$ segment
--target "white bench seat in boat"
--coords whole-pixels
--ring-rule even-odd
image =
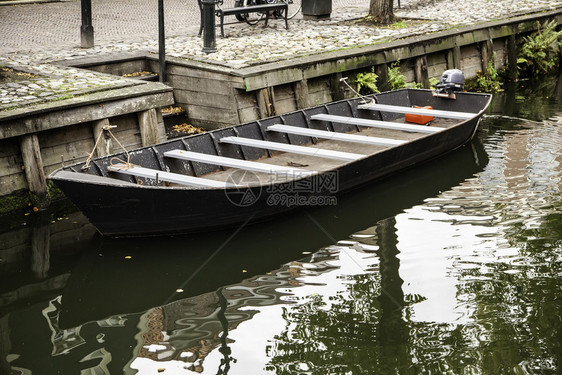
[[[384,138],[373,137],[361,135],[334,132],[286,125],[272,125],[266,128],[269,131],[273,131],[319,138],[345,142],[349,142],[382,146],[393,146],[400,145],[407,142],[407,141]]]
[[[157,179],[158,175],[158,180],[195,187],[206,188],[212,187],[213,188],[223,188],[236,187],[236,185],[224,182],[174,173],[146,168],[138,166],[132,166],[122,163],[109,165],[108,170],[113,172],[146,178]]]
[[[349,161],[358,160],[366,155],[318,148],[314,147],[301,146],[275,142],[267,141],[241,137],[225,137],[220,139],[220,142],[258,148],[285,152],[330,159]]]
[[[338,123],[355,125],[378,128],[423,133],[436,133],[445,129],[446,128],[407,124],[403,124],[391,122],[367,119],[358,118],[343,116],[324,114],[311,115],[312,120],[328,121]]]
[[[408,114],[415,114],[420,115],[433,116],[443,118],[466,120],[474,117],[478,114],[472,113],[452,111],[448,111],[429,109],[408,107],[402,106],[398,106],[383,104],[368,103],[366,104],[357,105],[359,109],[363,109],[379,111],[386,112]]]
[[[257,172],[261,172],[271,174],[288,174],[296,176],[303,176],[315,174],[318,172],[298,168],[282,166],[258,162],[231,158],[189,151],[179,150],[172,150],[164,153],[164,156],[174,158],[205,163],[227,167],[242,169]]]

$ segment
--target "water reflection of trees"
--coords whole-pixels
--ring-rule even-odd
[[[489,291],[486,293],[478,293],[479,319],[490,324],[490,342],[483,354],[482,362],[492,371],[518,371],[526,373],[539,372],[543,374],[556,373],[562,368],[562,360],[560,356],[562,345],[562,297],[559,281],[562,270],[562,214],[559,212],[546,215],[538,227],[513,229],[507,239],[520,250],[521,256],[514,262],[507,264],[502,262],[488,265],[498,277],[485,279],[473,286]],[[491,306],[495,306],[496,314],[489,314]]]
[[[398,252],[394,218],[379,221],[376,230],[378,246],[379,272],[367,272],[345,277],[346,293],[340,293],[329,297],[329,302],[319,295],[309,296],[306,302],[284,308],[283,316],[287,323],[286,328],[282,333],[276,336],[273,345],[267,349],[271,360],[267,369],[278,374],[292,374],[304,371],[313,374],[338,373],[372,373],[408,367],[409,357],[407,348],[408,328],[402,318],[404,297],[401,286],[403,282],[398,273],[399,261],[396,256]]]
[[[465,324],[444,324],[428,322],[417,322],[409,320],[409,306],[419,301],[419,296],[404,296],[404,307],[399,302],[401,279],[392,280],[392,270],[397,270],[397,265],[383,265],[388,261],[397,261],[389,244],[381,245],[379,271],[347,277],[347,293],[333,296],[327,301],[318,295],[309,296],[305,303],[285,308],[283,316],[287,322],[286,329],[276,337],[268,351],[271,360],[267,369],[278,374],[292,374],[302,372],[313,374],[338,373],[368,374],[377,373],[439,373],[454,372],[507,374],[528,373],[554,374],[562,367],[559,354],[562,341],[562,306],[558,281],[562,265],[562,214],[547,215],[539,228],[521,231],[515,239],[523,255],[521,263],[516,265],[519,272],[510,272],[503,261],[485,263],[484,271],[477,269],[463,270],[458,295],[471,295],[476,309],[471,320]]]
[[[461,364],[480,373],[527,373],[558,374],[562,366],[560,354],[562,345],[562,303],[559,283],[562,267],[562,221],[560,191],[560,126],[549,121],[542,123],[527,123],[525,129],[500,133],[501,138],[488,141],[487,145],[496,153],[487,169],[471,182],[474,186],[457,187],[458,191],[444,194],[439,201],[439,212],[448,213],[445,207],[456,205],[450,217],[474,217],[483,213],[490,216],[490,224],[495,230],[489,234],[489,246],[475,249],[473,257],[464,257],[463,262],[472,261],[472,267],[457,266],[457,299],[466,301],[474,307],[472,322],[462,326],[466,348],[457,344],[448,358],[464,358]],[[515,113],[538,119],[550,118],[557,113],[557,106],[532,106],[533,100],[529,100]],[[455,199],[462,189],[465,201]],[[552,90],[553,86],[545,86],[545,90]]]
[[[488,245],[473,249],[472,255],[463,255],[461,262],[454,263],[449,276],[456,279],[457,303],[470,305],[468,321],[462,323],[416,322],[410,318],[413,308],[424,296],[403,295],[393,219],[379,222],[376,229],[379,263],[371,272],[347,277],[347,292],[333,296],[328,300],[317,295],[311,296],[303,303],[285,308],[286,329],[276,337],[268,351],[271,360],[268,369],[279,374],[309,373],[313,374],[336,373],[436,373],[521,374],[526,373],[557,374],[562,367],[562,291],[559,282],[562,271],[562,219],[558,144],[551,139],[557,134],[547,131],[553,124],[537,125],[537,129],[502,134],[503,139],[497,141],[507,159],[497,159],[501,165],[491,165],[492,170],[466,182],[426,204],[433,210],[450,216],[450,225],[474,225],[495,229],[487,231],[481,242]],[[535,157],[541,152],[551,153],[556,160]],[[470,267],[463,267],[462,262],[471,263]]]

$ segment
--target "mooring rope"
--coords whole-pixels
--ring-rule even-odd
[[[348,77],[342,77],[344,78],[340,78],[340,82],[342,82],[354,93],[363,100],[362,104],[368,104],[367,97],[361,94],[354,89],[353,88],[347,81]],[[372,97],[370,101],[373,103],[376,103],[376,100],[373,98]]]
[[[117,160],[123,165],[123,169],[127,169],[134,166],[130,161],[130,157],[129,153],[126,149],[122,144],[112,132],[111,129],[118,127],[115,125],[105,125],[100,131],[96,139],[94,146],[87,159],[86,162],[82,168],[83,170],[88,169],[96,151],[99,142],[104,131],[107,131],[111,137],[115,140],[127,156],[127,160],[126,162],[118,157],[114,157],[110,159],[110,165],[114,165],[112,160]]]

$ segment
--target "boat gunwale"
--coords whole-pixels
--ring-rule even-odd
[[[274,181],[270,183],[259,183],[246,186],[235,186],[226,188],[220,187],[201,187],[176,185],[170,186],[136,184],[132,182],[99,174],[82,173],[73,169],[73,167],[82,167],[86,162],[80,161],[57,169],[49,174],[48,179],[56,181],[65,181],[73,183],[82,183],[92,185],[107,186],[130,189],[144,189],[190,191],[223,191],[238,190],[242,188],[254,188],[273,186],[289,182],[311,178],[310,174],[286,181]],[[355,160],[346,162],[338,166],[320,171],[315,175],[320,175],[338,170],[370,158],[375,158],[382,153],[411,145],[426,139],[446,134],[470,121],[479,120],[490,104],[493,95],[485,93],[462,93],[471,95],[488,96],[488,100],[483,105],[481,109],[471,118],[459,121],[439,132],[423,134],[416,138],[408,140],[401,144],[386,147],[375,151]],[[129,151],[141,154],[149,150],[189,138],[193,139],[199,137],[213,137],[213,135],[226,129],[233,129],[255,123],[259,128],[263,127],[260,122],[266,119],[259,119],[249,122],[213,130],[203,133],[172,139],[153,145],[139,147]],[[356,107],[364,102],[365,98],[375,98],[379,95],[404,91],[410,92],[415,91],[432,91],[423,89],[409,89],[405,88],[361,97],[351,98],[294,111],[280,115],[269,117],[278,119],[291,114],[300,113],[309,118],[307,111],[316,108],[326,107],[328,104],[333,105],[345,103]],[[108,155],[94,158],[91,161],[94,165],[96,161],[109,160],[125,156],[125,152],[122,151]],[[93,176],[97,181],[86,181],[78,176],[84,175]],[[76,174],[77,178],[61,177],[56,175],[65,171],[66,176]],[[475,124],[471,139],[477,130],[479,124]],[[256,161],[244,157],[239,160]],[[451,150],[460,147],[464,142]],[[314,129],[306,125],[306,128]],[[262,130],[266,131],[267,126]],[[204,177],[204,175],[194,177]]]

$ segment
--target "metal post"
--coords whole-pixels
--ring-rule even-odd
[[[90,48],[94,47],[94,30],[92,24],[92,11],[91,0],[81,0],[81,14],[82,18],[81,31],[81,48]]]
[[[203,17],[203,47],[202,51],[205,53],[212,53],[217,52],[216,44],[215,27],[215,8],[216,0],[201,0]]]
[[[164,13],[164,9],[163,0],[158,0],[158,8],[159,46],[159,81],[163,83],[166,82],[167,78],[166,60],[165,53],[165,30]]]

